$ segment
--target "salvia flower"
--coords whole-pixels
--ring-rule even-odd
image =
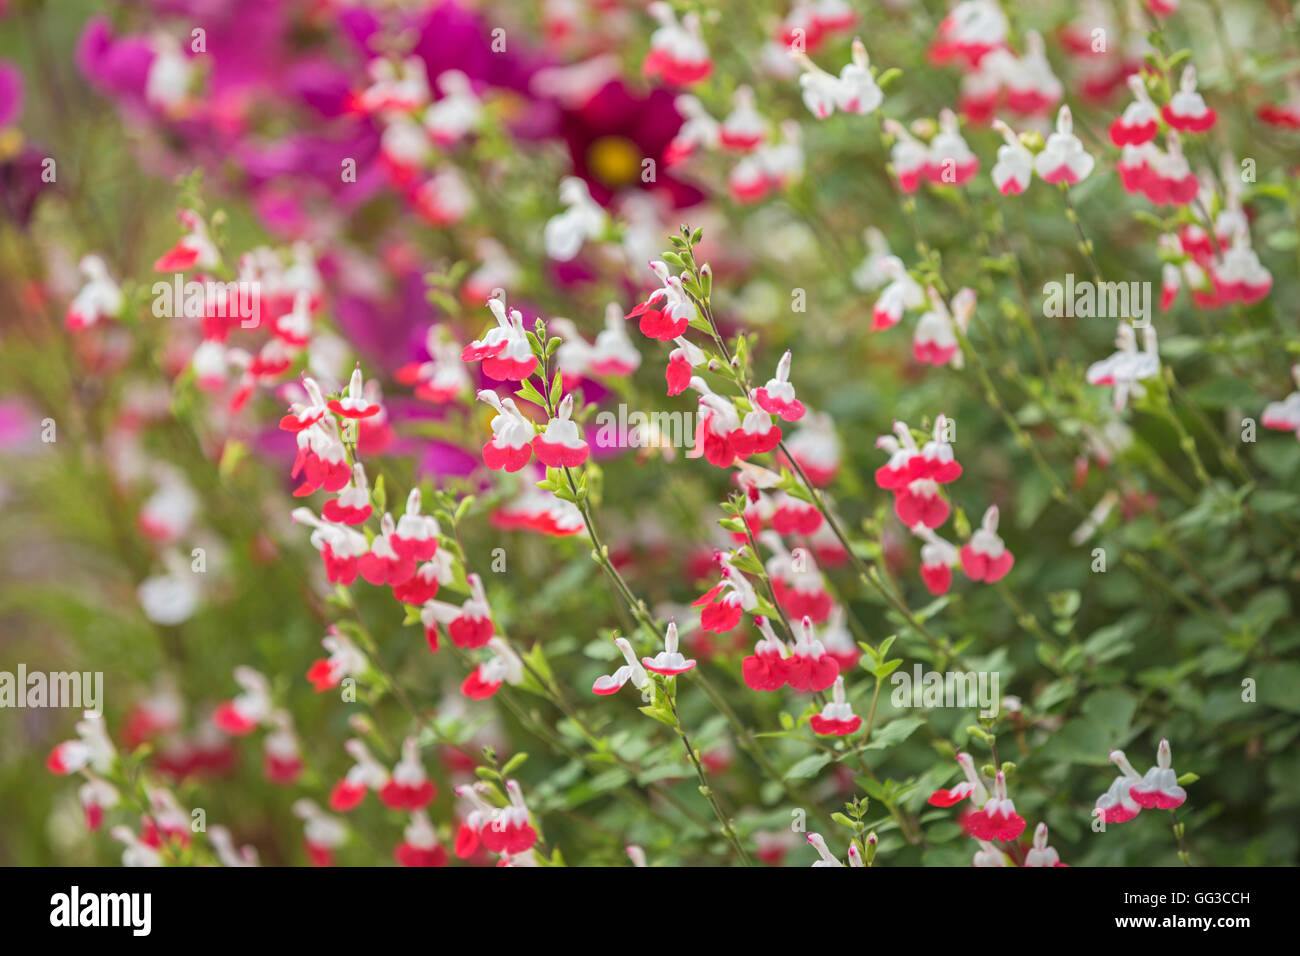
[[[482,360],[484,373],[494,380],[522,381],[535,371],[538,359],[533,354],[524,329],[522,315],[516,308],[507,315],[506,304],[502,298],[495,296],[487,300],[487,305],[497,324],[484,335],[482,339],[475,340],[463,349],[461,356],[465,362]]]
[[[763,635],[755,645],[753,653],[742,660],[742,677],[748,688],[757,691],[775,691],[786,685],[788,678],[788,662],[791,652],[775,633],[766,617],[758,615],[753,619]]]
[[[232,736],[243,736],[252,732],[258,725],[269,721],[271,714],[270,684],[263,674],[249,667],[240,665],[234,669],[234,679],[245,691],[235,698],[219,705],[213,713],[212,722],[218,729]]]
[[[537,843],[537,834],[531,823],[530,813],[524,800],[521,788],[517,781],[512,779],[505,782],[510,803],[506,807],[495,809],[480,833],[480,839],[485,847],[495,853],[512,855],[526,852]]]
[[[1144,808],[1168,810],[1176,809],[1186,801],[1186,791],[1178,784],[1176,772],[1172,768],[1171,749],[1167,739],[1161,739],[1157,752],[1157,764],[1148,770],[1140,782],[1133,784],[1129,789],[1129,796]]]
[[[724,148],[737,152],[750,152],[758,147],[766,137],[766,123],[756,108],[754,94],[752,88],[746,85],[740,85],[733,94],[733,110],[722,122],[718,131],[718,140]]]
[[[805,406],[796,398],[794,386],[789,382],[792,355],[791,351],[787,350],[778,363],[775,376],[763,386],[753,390],[752,397],[755,403],[759,408],[788,422],[797,421],[805,414]]]
[[[351,375],[346,393],[342,398],[328,401],[328,408],[336,414],[345,418],[357,420],[377,415],[380,411],[380,406],[368,400],[365,395],[364,380],[359,363]]]
[[[842,863],[831,853],[823,837],[815,832],[807,835],[807,842],[812,845],[819,855],[819,860],[810,865],[814,867],[843,867]],[[850,843],[848,854],[851,867],[862,867],[863,863],[855,845]]]
[[[815,637],[811,619],[805,616],[797,626],[797,638],[791,648],[791,656],[788,664],[787,683],[792,689],[807,692],[821,692],[831,686],[839,675],[840,667],[838,661],[828,653],[820,640]]]
[[[980,809],[967,815],[963,824],[971,835],[980,840],[990,840],[1009,841],[1017,839],[1025,829],[1026,821],[1016,813],[1014,805],[1007,793],[1005,774],[1000,770],[995,777],[992,795]]]
[[[930,59],[935,63],[960,62],[972,68],[978,67],[982,59],[994,50],[1005,46],[1008,28],[1007,19],[997,4],[991,0],[961,0],[941,22],[929,50]]]
[[[926,303],[926,292],[907,271],[902,261],[895,256],[889,255],[880,260],[879,272],[887,281],[872,310],[872,331],[880,331],[896,325],[902,318],[906,310],[921,309]]]
[[[328,867],[333,865],[335,860],[335,850],[346,841],[348,832],[346,825],[337,818],[325,813],[310,799],[303,798],[294,802],[292,809],[295,816],[304,821],[304,845],[309,859],[314,866]]]
[[[952,578],[952,568],[961,562],[957,548],[946,540],[936,535],[934,531],[919,522],[910,529],[912,533],[924,541],[921,550],[921,564],[920,571],[923,582],[930,593],[937,596],[945,593],[950,589]]]
[[[219,263],[220,259],[217,249],[209,237],[205,223],[194,211],[186,209],[178,212],[178,219],[188,231],[174,246],[154,263],[155,272],[166,273],[184,272],[193,268],[208,269],[215,268]]]
[[[692,603],[692,607],[702,607],[700,628],[711,633],[723,634],[735,628],[745,612],[752,611],[758,606],[757,594],[746,578],[732,566],[725,555],[718,553],[716,559],[720,567],[721,581]]]
[[[345,742],[344,749],[352,757],[354,764],[332,789],[329,798],[329,807],[336,812],[348,812],[361,804],[370,790],[379,791],[389,783],[388,770],[373,757],[363,741],[353,738]]]
[[[1094,363],[1087,369],[1086,380],[1090,385],[1114,387],[1114,408],[1120,412],[1126,407],[1129,396],[1141,397],[1146,391],[1140,382],[1158,374],[1160,366],[1157,338],[1154,326],[1148,325],[1143,330],[1143,349],[1138,351],[1135,328],[1125,321],[1118,325],[1116,342],[1118,350],[1107,358]]]
[[[381,520],[380,533],[373,538],[368,551],[359,557],[357,568],[363,579],[376,586],[397,586],[407,583],[416,572],[416,560],[410,556],[399,553],[396,547],[395,536],[396,527],[391,514],[386,513]]]
[[[409,824],[404,828],[402,842],[394,849],[394,858],[399,865],[407,867],[440,867],[445,865],[447,860],[446,850],[440,845],[435,831],[425,810],[412,811]]]
[[[90,768],[99,773],[106,773],[111,769],[116,756],[116,751],[108,737],[102,717],[89,716],[76,723],[77,739],[60,743],[52,749],[46,760],[46,766],[53,774],[66,775]]]
[[[668,3],[657,0],[647,7],[646,12],[660,25],[650,37],[650,49],[643,64],[644,76],[660,79],[669,84],[684,86],[702,81],[712,73],[713,65],[701,33],[699,17],[694,13],[686,14],[679,23],[673,10]]]
[[[1223,249],[1222,254],[1218,259],[1211,262],[1209,270],[1220,305],[1235,302],[1252,304],[1265,298],[1271,289],[1273,281],[1271,273],[1264,267],[1251,246],[1248,232],[1244,225],[1237,230],[1230,245]]]
[[[601,675],[594,683],[592,689],[593,693],[604,696],[614,694],[630,680],[635,688],[644,692],[650,687],[650,679],[626,638],[618,637],[614,642],[627,662],[611,675]]]
[[[65,316],[65,325],[69,330],[78,331],[95,325],[103,319],[117,316],[124,305],[124,297],[119,287],[109,274],[103,259],[96,255],[87,255],[81,259],[78,267],[87,280],[69,306]]]
[[[662,341],[672,340],[684,335],[692,318],[696,316],[696,308],[682,286],[679,278],[671,275],[667,265],[657,260],[649,263],[651,269],[663,284],[627,314],[626,319],[637,318],[640,331],[649,338]]]
[[[1270,403],[1265,407],[1261,417],[1261,424],[1270,429],[1295,432],[1300,439],[1300,362],[1291,368],[1293,379],[1297,386],[1297,390],[1291,392],[1284,400]]]
[[[957,761],[965,777],[964,781],[949,789],[940,789],[935,791],[928,800],[929,805],[941,807],[950,807],[968,798],[976,806],[982,807],[989,798],[988,790],[974,766],[973,760],[969,754],[963,752],[956,755]]]
[[[664,650],[652,657],[643,657],[641,662],[647,670],[666,676],[675,676],[695,668],[696,660],[685,658],[678,648],[679,643],[678,632],[675,621],[670,621],[666,629],[664,639]]]
[[[532,438],[532,447],[539,460],[547,466],[572,468],[580,465],[589,457],[590,449],[588,444],[583,438],[579,426],[571,420],[574,402],[573,394],[564,397],[543,432]]]
[[[1167,123],[1175,129],[1185,132],[1204,132],[1213,126],[1217,117],[1215,111],[1206,104],[1204,99],[1197,90],[1197,79],[1195,67],[1188,64],[1181,75],[1179,87],[1169,102],[1162,107],[1161,113]]]
[[[945,108],[939,115],[939,131],[930,142],[924,171],[927,179],[935,185],[961,185],[969,181],[978,171],[979,161],[961,135],[958,120],[954,112]]]
[[[353,467],[351,481],[339,493],[337,497],[326,502],[322,508],[322,517],[326,520],[341,524],[354,525],[364,524],[374,511],[370,501],[370,493],[363,465],[358,461]]]
[[[500,636],[493,636],[486,645],[493,655],[487,660],[478,664],[462,683],[461,693],[472,699],[485,699],[496,693],[503,683],[515,685],[521,682],[524,676],[523,662]]]
[[[1135,98],[1125,109],[1122,114],[1113,121],[1109,129],[1109,135],[1112,142],[1118,147],[1142,145],[1154,139],[1159,129],[1159,112],[1148,94],[1144,80],[1140,74],[1133,74],[1128,77],[1127,83]]]
[[[436,626],[439,622],[446,626],[448,634],[455,646],[468,649],[487,646],[494,636],[495,631],[481,578],[476,574],[471,574],[466,577],[472,594],[460,607],[437,601],[429,601],[423,607],[421,617],[426,629],[426,638],[432,651],[436,651],[438,646]]]
[[[1068,865],[1060,862],[1059,855],[1056,850],[1048,845],[1048,829],[1045,823],[1040,822],[1035,829],[1032,848],[1025,854],[1024,867],[1064,867]]]
[[[493,390],[484,389],[477,392],[477,398],[498,411],[491,421],[492,437],[483,447],[484,462],[489,469],[514,472],[523,468],[532,456],[535,430],[530,420],[524,417],[510,397],[502,398]]]
[[[400,760],[395,766],[388,780],[378,791],[379,799],[391,809],[416,811],[426,806],[436,797],[436,788],[428,778],[419,756],[419,744],[415,737],[407,737],[403,742]]]
[[[991,170],[991,178],[1001,194],[1005,196],[1022,194],[1032,182],[1034,156],[1020,141],[1018,137],[1010,127],[1000,119],[994,119],[991,124],[1004,137],[1004,144],[998,148],[996,162]]]
[[[348,585],[354,582],[359,572],[359,559],[369,551],[369,545],[365,536],[349,527],[322,521],[308,508],[296,508],[292,513],[292,519],[297,523],[306,523],[314,529],[310,539],[312,544],[321,554],[328,580],[332,583]]]
[[[862,718],[854,714],[851,705],[846,701],[843,676],[836,676],[832,692],[832,700],[825,705],[820,713],[810,718],[810,725],[815,734],[825,736],[847,736],[853,734],[861,727]]]
[[[883,129],[895,139],[890,155],[890,163],[898,182],[899,189],[904,193],[913,193],[918,189],[923,181],[929,167],[930,153],[926,145],[912,136],[902,124],[888,117],[883,123]]]
[[[1014,557],[997,533],[999,517],[998,506],[992,505],[986,511],[980,525],[967,544],[962,547],[960,554],[962,569],[972,580],[993,583],[1005,577],[1014,564]]]
[[[1105,793],[1098,797],[1094,809],[1094,815],[1099,815],[1105,824],[1123,823],[1133,819],[1140,813],[1143,807],[1130,793],[1132,787],[1143,784],[1143,779],[1132,766],[1123,751],[1113,749],[1109,755],[1109,760],[1121,770],[1121,776],[1115,779]]]
[[[547,255],[556,261],[567,262],[576,258],[585,243],[600,237],[605,230],[608,220],[606,213],[592,197],[586,182],[580,178],[571,176],[562,180],[559,187],[560,201],[566,208],[547,222],[543,232],[543,242]]]
[[[360,676],[366,670],[368,663],[366,656],[345,636],[336,628],[331,626],[328,633],[323,637],[321,643],[329,653],[329,657],[316,659],[309,668],[306,677],[318,693],[340,685],[344,678]]]
[[[1095,164],[1095,160],[1084,148],[1082,143],[1073,132],[1072,116],[1068,105],[1062,105],[1058,112],[1055,131],[1049,135],[1045,147],[1034,159],[1034,169],[1043,180],[1051,184],[1075,184],[1087,178]]]

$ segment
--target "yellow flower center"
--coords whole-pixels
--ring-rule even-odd
[[[588,167],[596,178],[611,188],[617,188],[634,182],[639,174],[643,156],[634,143],[622,136],[604,136],[592,143],[588,151]]]

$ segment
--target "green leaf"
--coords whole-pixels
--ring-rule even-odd
[[[787,770],[785,775],[786,779],[804,779],[813,777],[833,759],[830,755],[822,753],[816,753],[800,760]]]

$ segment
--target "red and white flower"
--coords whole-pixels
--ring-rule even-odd
[[[304,845],[309,859],[314,866],[325,867],[333,866],[335,858],[335,850],[346,842],[348,831],[346,825],[339,819],[323,812],[312,800],[302,798],[294,802],[292,810],[295,815],[304,821]]]
[[[402,842],[394,849],[394,857],[398,864],[405,867],[440,867],[446,865],[447,857],[446,851],[440,844],[435,831],[425,811],[420,810],[412,812],[410,822],[404,829]]]
[[[109,274],[103,259],[96,255],[87,255],[80,260],[79,269],[86,278],[85,283],[71,302],[65,316],[65,325],[70,330],[77,331],[93,326],[103,319],[117,316],[124,305],[124,297],[119,287]]]
[[[405,512],[398,521],[390,539],[395,553],[421,561],[426,561],[433,558],[438,551],[440,528],[435,518],[421,513],[421,494],[418,486],[409,493]]]
[[[939,116],[939,132],[934,136],[929,145],[925,169],[926,178],[934,185],[963,185],[975,175],[979,168],[979,161],[961,135],[956,114],[951,109],[943,109]]]
[[[792,357],[791,351],[787,350],[778,363],[775,376],[762,387],[753,390],[751,397],[759,408],[788,422],[796,421],[802,417],[806,410],[803,404],[796,398],[795,389],[789,380]]]
[[[332,583],[350,585],[356,578],[359,572],[359,559],[368,552],[370,546],[364,535],[346,526],[321,521],[309,508],[296,508],[291,514],[293,522],[307,524],[314,529],[310,539],[313,546],[321,553],[328,580]]]
[[[663,284],[627,314],[626,319],[637,318],[640,331],[649,338],[662,341],[672,340],[684,335],[691,319],[696,316],[697,310],[682,286],[679,278],[671,274],[666,263],[656,260],[649,263],[650,267]]]
[[[820,692],[831,686],[839,675],[840,669],[838,661],[828,653],[820,640],[814,636],[811,618],[805,617],[799,621],[797,638],[792,646],[787,672],[787,683],[794,690],[809,692]]]
[[[776,691],[787,684],[790,650],[775,634],[768,619],[761,615],[756,615],[754,621],[762,636],[755,646],[752,654],[742,659],[742,678],[749,688],[756,691]]]
[[[980,809],[967,815],[962,823],[968,832],[977,839],[991,841],[1011,841],[1017,839],[1025,829],[1026,821],[1015,812],[1014,804],[1007,794],[1005,774],[999,770],[994,781],[992,796],[984,802]]]
[[[1085,150],[1081,141],[1073,134],[1071,110],[1067,105],[1062,105],[1058,112],[1055,131],[1048,136],[1045,147],[1034,159],[1034,169],[1044,181],[1053,184],[1064,183],[1072,185],[1085,180],[1095,167],[1095,159]]]
[[[441,98],[429,106],[423,117],[424,126],[432,140],[442,148],[450,147],[464,139],[475,127],[481,113],[481,105],[466,74],[458,70],[446,70],[438,76],[436,82]]]
[[[1026,853],[1023,866],[1028,867],[1063,867],[1068,865],[1060,862],[1058,851],[1048,845],[1048,829],[1045,823],[1039,822],[1035,829],[1032,848]]]
[[[390,809],[416,811],[426,806],[436,797],[436,788],[428,778],[419,756],[419,743],[415,737],[406,737],[403,743],[399,761],[394,767],[387,782],[379,788],[378,797]]]
[[[1261,263],[1251,245],[1248,230],[1243,226],[1237,230],[1230,244],[1223,248],[1221,256],[1210,263],[1209,272],[1220,303],[1241,302],[1245,304],[1252,304],[1266,298],[1271,289],[1273,282],[1272,275]]]
[[[1063,86],[1054,73],[1045,53],[1043,38],[1037,31],[1029,30],[1024,33],[1025,51],[1018,57],[1009,59],[1005,71],[1006,101],[1008,108],[1017,113],[1028,116],[1046,113],[1062,99]]]
[[[328,408],[337,415],[354,420],[366,418],[379,414],[380,406],[368,400],[365,395],[364,380],[359,363],[351,375],[346,394],[342,398],[328,401]]]
[[[991,170],[991,178],[1001,194],[1005,196],[1021,194],[1028,188],[1032,180],[1034,158],[1032,153],[1024,146],[1011,128],[1001,120],[995,118],[991,125],[1004,137],[1004,144],[999,147],[997,153],[997,160]]]
[[[367,73],[371,81],[370,85],[362,92],[354,97],[354,106],[361,111],[371,115],[398,112],[413,112],[429,102],[430,92],[425,62],[420,56],[410,56],[401,60],[385,57],[373,59],[367,65]]]
[[[585,243],[599,238],[606,229],[608,218],[604,210],[592,197],[586,183],[580,178],[571,176],[563,179],[559,187],[560,202],[565,206],[564,210],[548,220],[543,232],[543,243],[547,256],[559,262],[567,262],[576,258]]]
[[[680,164],[695,153],[699,148],[712,149],[718,144],[720,136],[720,124],[710,115],[697,97],[689,94],[679,94],[674,101],[675,110],[683,117],[683,122],[665,151],[664,162],[670,167]]]
[[[394,377],[402,384],[415,386],[415,397],[440,405],[452,401],[465,392],[471,381],[460,359],[461,348],[450,340],[443,326],[431,326],[426,336],[425,346],[430,356],[430,361],[411,363],[398,369]]]
[[[1127,83],[1134,96],[1134,101],[1127,105],[1122,114],[1113,121],[1109,129],[1110,140],[1118,147],[1135,146],[1153,141],[1159,128],[1159,112],[1148,94],[1144,80],[1140,73],[1128,76]]]
[[[740,85],[733,94],[733,109],[723,120],[718,131],[718,138],[720,145],[729,150],[737,152],[750,152],[757,148],[766,138],[766,123],[756,108],[754,94],[752,88],[746,85]]]
[[[483,446],[484,463],[489,469],[511,472],[520,471],[528,462],[533,452],[533,440],[536,434],[532,422],[519,411],[511,397],[501,398],[494,390],[484,389],[477,392],[477,398],[495,409],[497,413],[491,421],[493,438]]]
[[[879,263],[879,273],[888,280],[872,309],[872,331],[880,331],[896,325],[902,318],[905,311],[920,309],[926,304],[925,291],[907,271],[901,259],[894,256],[885,256]]]
[[[244,736],[252,732],[257,726],[269,722],[272,712],[269,681],[261,673],[249,667],[240,665],[233,672],[234,679],[245,691],[240,695],[219,705],[213,712],[212,722],[218,729],[231,736]]]
[[[1105,793],[1100,796],[1095,803],[1094,816],[1100,815],[1105,824],[1123,823],[1133,819],[1140,813],[1143,807],[1130,793],[1133,787],[1142,783],[1143,779],[1131,765],[1122,750],[1112,750],[1109,755],[1109,760],[1121,770],[1121,776],[1115,779]]]
[[[279,785],[287,785],[296,781],[304,768],[298,740],[292,728],[291,718],[285,710],[277,710],[271,716],[272,730],[263,738],[263,770],[265,778],[270,782]]]
[[[762,532],[758,539],[774,553],[764,565],[777,602],[788,615],[796,618],[807,617],[814,623],[822,623],[829,616],[833,602],[825,587],[824,579],[809,553],[804,549],[798,549],[798,554],[790,554],[777,532]]]
[[[997,533],[999,517],[998,507],[994,504],[986,510],[980,526],[960,552],[961,563],[964,573],[973,580],[993,583],[1004,577],[1011,569],[1014,563],[1014,557]]]
[[[929,50],[930,59],[936,63],[959,61],[970,67],[977,67],[984,56],[994,50],[1005,46],[1008,29],[1007,21],[998,4],[989,0],[961,0],[941,22]]]
[[[394,540],[395,524],[391,515],[386,513],[381,520],[381,531],[371,542],[369,550],[359,557],[357,566],[360,574],[368,583],[378,586],[395,586],[405,584],[415,574],[416,560],[410,556],[399,553]]]
[[[460,606],[434,601],[427,602],[422,609],[421,616],[431,650],[436,651],[438,646],[436,624],[442,623],[454,645],[461,648],[480,648],[488,645],[496,634],[481,577],[471,573],[467,578],[471,594]]]
[[[937,535],[929,528],[919,523],[910,528],[912,534],[920,538],[925,542],[921,549],[921,564],[920,571],[923,582],[931,594],[938,595],[946,593],[950,589],[952,578],[952,568],[960,563],[960,557],[957,547]]]
[[[675,339],[677,347],[668,353],[668,366],[664,371],[664,378],[668,383],[668,395],[679,395],[690,387],[690,380],[695,377],[695,366],[705,364],[705,353],[691,342],[680,336]]]
[[[329,652],[329,657],[316,659],[308,669],[306,676],[318,693],[340,685],[343,679],[349,677],[355,678],[364,673],[368,666],[368,659],[352,642],[335,627],[331,625],[327,633],[322,639],[321,644]]]
[[[348,812],[361,804],[370,790],[379,791],[389,783],[389,771],[374,758],[362,740],[354,738],[345,742],[344,749],[352,757],[354,764],[332,789],[329,798],[329,807],[336,812]]]
[[[646,694],[651,685],[650,679],[630,644],[625,638],[619,637],[614,642],[622,654],[626,663],[615,670],[612,675],[603,675],[597,678],[592,687],[593,693],[604,696],[614,694],[630,680],[635,688]]]
[[[773,499],[770,518],[772,528],[780,535],[813,535],[823,524],[823,513],[812,503],[780,491]]]
[[[861,727],[862,718],[854,714],[851,706],[846,700],[843,675],[836,677],[833,685],[832,700],[825,705],[820,713],[810,718],[810,725],[815,734],[823,736],[847,736],[853,734]]]
[[[486,645],[493,655],[487,660],[480,663],[462,683],[461,693],[472,699],[485,699],[496,693],[503,683],[515,685],[521,682],[524,676],[523,662],[501,637],[493,636]]]
[[[219,265],[220,257],[216,247],[209,237],[205,223],[199,215],[191,210],[186,209],[178,212],[178,219],[188,231],[168,252],[155,261],[154,268],[156,272],[165,273],[185,272],[192,268],[213,269]]]
[[[1144,808],[1168,810],[1176,809],[1186,801],[1186,791],[1178,783],[1178,775],[1172,768],[1171,749],[1167,739],[1162,738],[1157,751],[1157,764],[1149,769],[1140,782],[1133,784],[1129,790],[1129,796]]]
[[[919,318],[913,336],[913,356],[919,363],[936,366],[949,365],[958,369],[963,367],[964,362],[956,332],[959,328],[964,333],[975,308],[975,292],[965,286],[953,297],[951,313],[936,290],[931,287],[926,290],[932,307]]]
[[[506,781],[506,789],[510,803],[505,807],[493,810],[490,817],[480,831],[480,838],[483,845],[494,853],[512,855],[526,852],[534,846],[537,840],[537,834],[531,823],[531,816],[523,797],[521,788],[517,781],[511,779]]]
[[[543,432],[534,436],[532,440],[532,447],[540,462],[548,466],[572,468],[581,465],[590,454],[590,448],[577,424],[571,420],[574,402],[572,394],[568,394],[562,400]]]
[[[800,428],[784,440],[784,445],[791,456],[814,486],[823,487],[830,484],[837,474],[840,466],[842,449],[831,418],[826,413],[811,413],[801,420]]]
[[[1195,67],[1188,65],[1182,73],[1178,90],[1173,95],[1169,103],[1163,106],[1161,113],[1167,123],[1175,129],[1185,132],[1204,132],[1213,126],[1217,117],[1215,111],[1206,104],[1204,99],[1197,90],[1197,79]]]
[[[735,628],[742,618],[744,613],[753,611],[758,605],[757,594],[746,578],[731,565],[727,556],[720,552],[715,556],[720,568],[721,581],[692,603],[692,607],[701,607],[701,629],[712,633],[723,634]]]
[[[675,621],[670,621],[665,631],[664,642],[665,649],[652,657],[643,657],[641,663],[647,670],[666,676],[675,676],[693,669],[696,663],[695,659],[687,659],[679,650],[679,639]]]
[[[496,380],[521,381],[533,373],[537,366],[537,358],[533,354],[524,329],[522,315],[517,309],[507,312],[504,300],[495,296],[487,300],[487,305],[498,324],[479,340],[475,340],[463,349],[461,355],[463,361],[483,360],[483,373]]]
[[[915,192],[920,187],[929,168],[930,152],[926,145],[912,136],[902,124],[891,118],[886,118],[882,124],[885,132],[894,137],[895,141],[891,148],[890,162],[900,190],[908,194]]]
[[[77,739],[66,741],[55,746],[47,757],[46,766],[53,774],[66,775],[90,768],[99,773],[106,773],[110,771],[116,758],[116,751],[107,735],[102,716],[88,716],[76,724]]]
[[[1297,390],[1292,392],[1282,401],[1269,403],[1265,408],[1261,417],[1261,424],[1270,429],[1295,432],[1300,439],[1300,363],[1291,367],[1293,379],[1297,386]]]
[[[1147,325],[1143,330],[1144,338],[1142,351],[1138,350],[1135,330],[1131,324],[1121,321],[1117,330],[1116,344],[1118,350],[1107,358],[1094,363],[1086,371],[1087,384],[1114,387],[1114,404],[1116,411],[1121,411],[1126,406],[1129,396],[1141,397],[1146,392],[1140,381],[1157,375],[1160,367],[1156,332],[1153,326]]]
[[[700,82],[711,74],[713,65],[701,33],[699,16],[693,12],[685,15],[679,23],[671,6],[661,0],[655,0],[645,10],[659,25],[650,37],[650,49],[642,68],[645,76],[661,80],[671,85],[684,86]]]
[[[370,491],[362,462],[357,462],[353,467],[351,480],[347,486],[339,492],[337,497],[326,502],[322,508],[322,517],[326,520],[345,525],[360,525],[365,523],[374,511],[370,501]]]
[[[322,489],[329,492],[339,492],[350,480],[352,473],[347,460],[348,456],[335,420],[330,416],[296,433],[297,454],[291,472],[291,478],[301,478],[301,482],[294,492],[294,497],[304,497]]]
[[[278,426],[283,430],[298,433],[321,421],[329,410],[318,384],[312,377],[304,376],[302,380],[302,387],[308,400],[307,404],[292,402],[290,413],[281,418]]]

